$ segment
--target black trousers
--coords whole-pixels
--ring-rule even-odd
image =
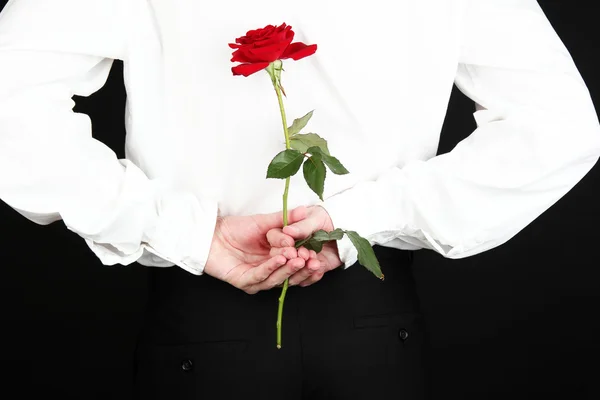
[[[422,399],[426,397],[425,333],[411,269],[413,252],[374,246],[386,278],[382,282],[358,264],[326,273],[321,281],[307,288],[293,287],[288,290],[284,309],[282,350],[276,349],[276,320],[279,289],[249,295],[229,285],[208,276],[194,276],[178,268],[151,268],[151,291],[147,318],[136,352],[136,393],[140,399],[227,399],[258,398],[263,400],[338,399]]]

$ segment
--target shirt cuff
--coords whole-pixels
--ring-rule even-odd
[[[199,199],[192,194],[179,192],[160,195],[156,202],[154,223],[143,235],[141,243],[134,249],[129,246],[122,246],[115,244],[98,243],[86,238],[86,243],[98,257],[104,265],[112,265],[117,264],[128,265],[136,261],[145,266],[152,267],[169,267],[175,265],[195,275],[203,274],[210,250],[218,212],[218,205],[216,201]]]
[[[157,257],[174,264],[195,275],[202,275],[210,250],[218,213],[218,206],[216,201],[205,199],[199,199],[192,194],[176,193],[162,197],[158,205],[158,218],[156,226],[144,235],[143,245],[144,249],[155,256],[150,259]],[[163,261],[157,260],[158,265]]]
[[[323,207],[329,215],[333,223],[334,229],[339,228],[347,230],[353,230],[351,227],[351,217],[352,213],[346,212],[344,206],[344,202],[334,196],[324,201],[320,201],[317,205]],[[341,240],[337,240],[338,253],[339,257],[343,264],[341,267],[345,269],[355,264],[358,260],[358,252],[348,237],[344,235]]]

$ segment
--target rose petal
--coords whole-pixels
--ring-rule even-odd
[[[280,57],[281,59],[285,59],[290,58],[294,60],[298,60],[306,57],[311,55],[315,53],[317,49],[317,45],[315,44],[311,45],[307,45],[301,42],[297,42],[289,45]]]
[[[286,43],[277,43],[272,45],[264,47],[258,48],[250,48],[244,49],[247,56],[249,58],[254,62],[272,62],[280,58],[281,54],[283,53],[286,48]]]
[[[229,43],[230,48],[235,49],[232,55],[231,61],[242,63],[232,68],[233,75],[241,75],[248,76],[260,70],[265,68],[272,62],[279,59],[291,58],[297,60],[313,54],[316,50],[316,45],[312,45],[308,46],[303,43],[292,43],[295,34],[292,27],[284,23],[278,26],[268,25],[263,28],[247,31],[245,35],[236,39],[234,43]]]
[[[291,26],[287,27],[290,29],[286,30],[286,40],[289,45],[292,41],[293,41],[295,33],[292,29],[291,31]]]
[[[293,38],[294,37],[290,38],[288,32],[281,32],[283,33],[274,34],[266,38],[261,39],[256,41],[252,43],[252,47],[263,47],[271,44],[278,43],[285,43],[286,46],[292,42]]]
[[[253,30],[247,31],[246,35],[236,39],[236,43],[243,44],[251,44],[257,40],[265,37],[271,35],[274,31],[279,29],[272,25],[268,25],[264,28]]]
[[[252,64],[248,63],[246,64],[242,64],[232,67],[233,75],[242,75],[246,77],[259,71],[266,68],[271,63],[267,62],[260,63]]]
[[[247,53],[242,50],[244,49],[239,49],[234,52],[233,51],[232,57],[230,61],[234,62],[247,63],[252,63],[256,61],[256,60],[249,57]]]

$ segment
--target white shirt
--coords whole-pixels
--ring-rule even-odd
[[[0,198],[30,220],[43,225],[62,219],[68,228],[82,237],[105,265],[137,262],[149,266],[178,266],[194,274],[202,274],[218,215],[244,215],[279,211],[282,207],[283,180],[265,179],[267,164],[284,146],[277,101],[267,74],[261,72],[246,78],[232,76],[229,44],[250,29],[286,22],[296,30],[296,40],[319,45],[316,55],[297,61],[285,61],[283,79],[288,120],[316,110],[307,128],[328,140],[330,150],[352,173],[343,176],[327,175],[323,205],[331,215],[334,226],[357,231],[372,243],[404,249],[430,248],[452,259],[478,254],[506,242],[568,192],[595,164],[600,154],[600,128],[588,91],[570,56],[534,0],[373,0],[366,2],[307,0],[299,3],[273,0],[206,2],[194,0],[12,0],[0,15]],[[109,148],[92,137],[89,117],[72,112],[72,95],[87,96],[103,86],[114,58],[123,60],[127,94],[126,159],[119,160]],[[436,156],[440,133],[453,83],[479,106],[474,115],[479,128],[447,154]],[[288,206],[322,204],[298,174],[292,179]],[[348,239],[338,242],[342,261],[348,266],[356,262],[356,253]]]

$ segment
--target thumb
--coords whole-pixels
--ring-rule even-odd
[[[299,221],[291,224],[283,228],[283,233],[287,234],[295,239],[303,239],[307,237],[317,230],[321,229],[321,221],[312,214],[306,218]]]
[[[264,223],[263,229],[268,230],[276,228],[281,228],[283,225],[283,211],[278,211],[268,214],[263,214],[263,218],[259,219]],[[288,223],[292,224],[305,218],[307,214],[307,206],[300,206],[288,211]]]
[[[309,209],[305,206],[299,206],[290,211],[288,217],[288,224],[293,224],[298,222],[306,218],[308,213],[307,209]]]

